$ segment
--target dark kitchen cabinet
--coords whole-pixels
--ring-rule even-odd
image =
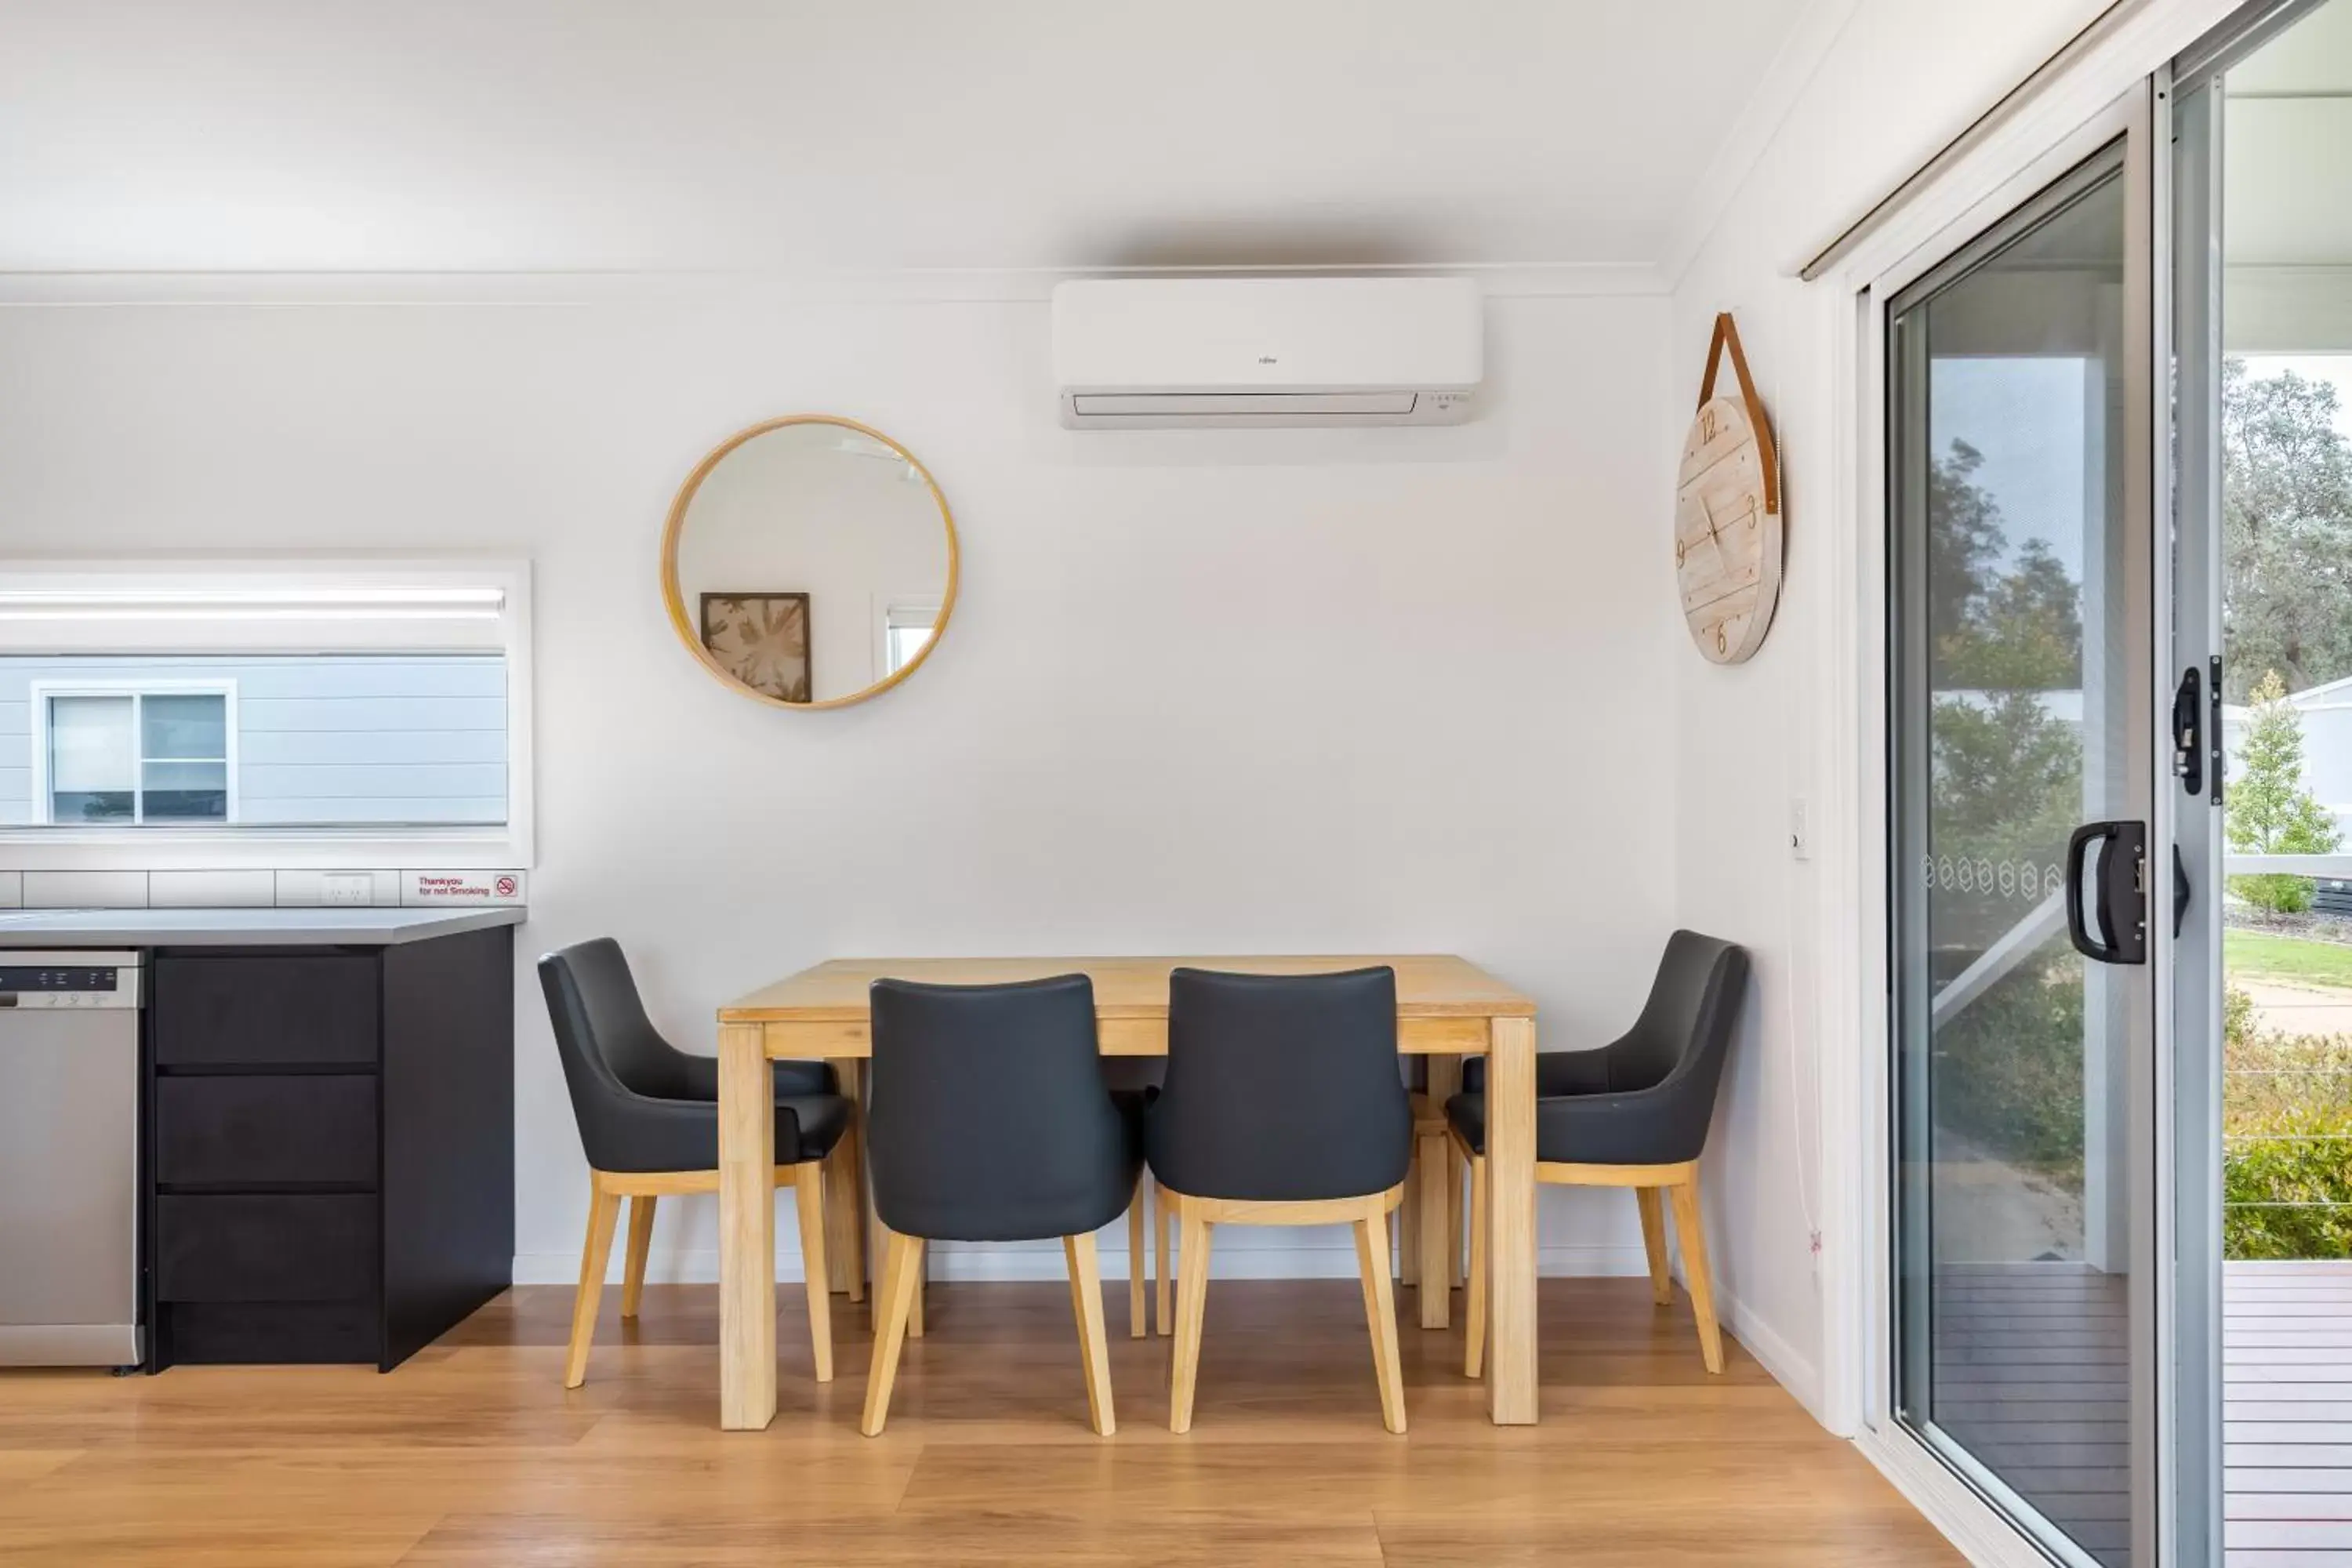
[[[512,928],[495,927],[371,948],[158,948],[151,960],[147,1021],[148,1205],[145,1243],[152,1370],[180,1363],[373,1362],[387,1372],[509,1285],[513,1250]]]

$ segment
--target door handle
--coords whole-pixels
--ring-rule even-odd
[[[2144,964],[2147,955],[2146,825],[2138,821],[2115,820],[2084,824],[2070,837],[2065,865],[2066,917],[2070,939],[2078,952],[2094,961],[2115,964]],[[2099,929],[2094,937],[2085,918],[2084,889],[2085,863],[2093,845],[2102,846],[2095,878],[2095,900],[2089,911]]]

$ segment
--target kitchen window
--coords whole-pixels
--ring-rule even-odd
[[[39,717],[37,772],[46,775],[37,795],[48,823],[71,825],[226,824],[234,820],[233,688],[67,689],[36,686],[30,707]]]
[[[413,867],[505,869],[530,866],[529,570],[522,563],[381,560],[341,562],[55,563],[0,561],[0,845],[12,865],[40,869]]]

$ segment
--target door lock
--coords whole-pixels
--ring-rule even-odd
[[[2171,724],[2174,750],[2173,771],[2187,794],[2193,796],[2203,793],[2205,755],[2202,737],[2205,706],[2202,700],[2200,671],[2193,665],[2185,669],[2176,691],[2172,709]]]

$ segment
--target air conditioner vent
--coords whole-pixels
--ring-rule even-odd
[[[1078,280],[1059,285],[1054,296],[1055,362],[1063,422],[1073,428],[1448,424],[1470,418],[1483,371],[1482,304],[1474,281],[1450,278],[1288,277],[1266,279],[1125,279]]]

